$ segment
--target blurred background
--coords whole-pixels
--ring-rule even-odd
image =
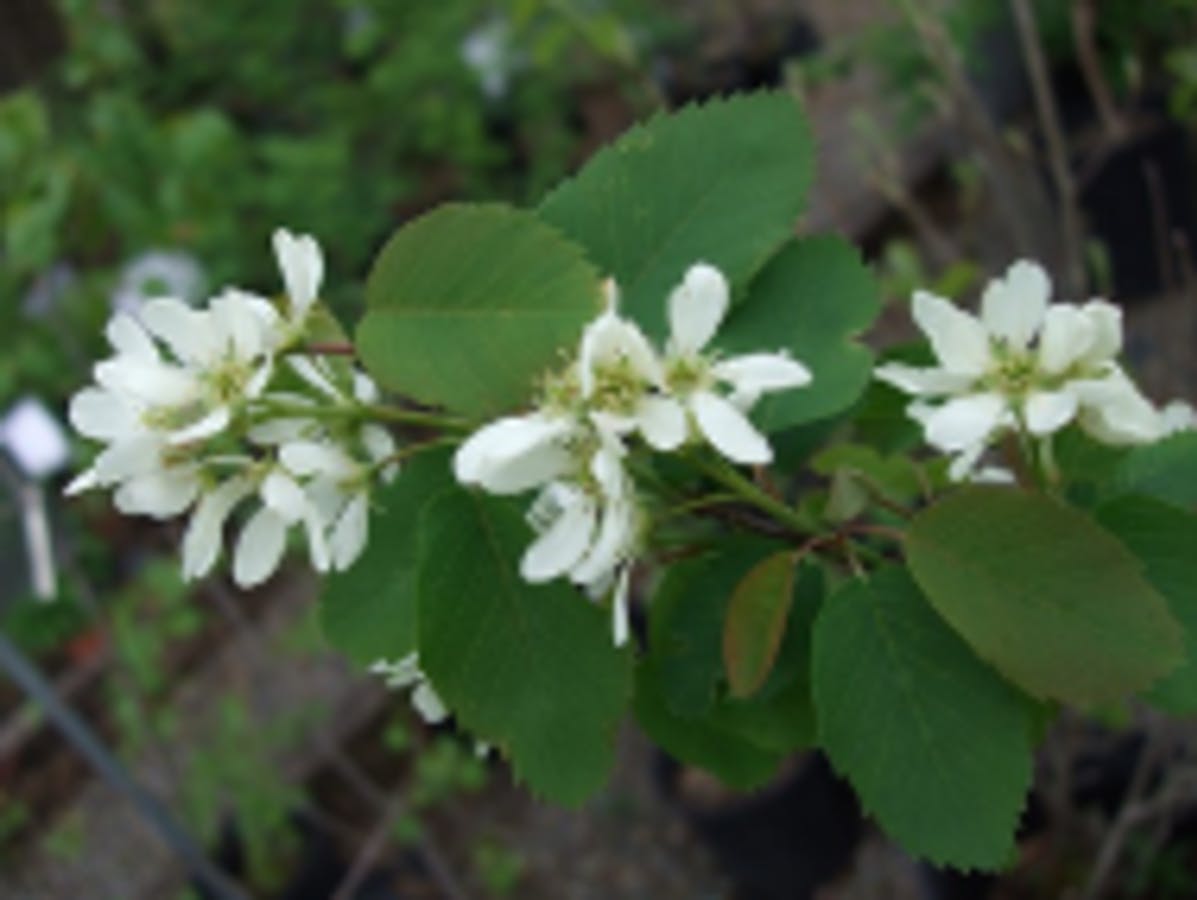
[[[837,231],[864,246],[889,304],[871,340],[880,345],[909,338],[905,302],[917,285],[972,303],[983,280],[1020,255],[1045,260],[1063,300],[1108,295],[1127,311],[1128,358],[1154,400],[1197,396],[1197,0],[232,0],[0,0],[0,630],[6,678],[0,678],[0,898],[659,898],[981,898],[1082,896],[1197,897],[1197,795],[1192,727],[1134,711],[1099,722],[1065,717],[1049,737],[1011,871],[995,878],[938,872],[907,857],[877,834],[817,754],[794,757],[763,792],[743,797],[660,755],[629,725],[612,786],[581,811],[544,807],[512,785],[508,770],[447,730],[423,727],[402,698],[326,650],[313,615],[318,586],[300,564],[248,596],[219,578],[186,587],[178,577],[177,530],[118,516],[101,494],[65,503],[60,488],[88,454],[63,427],[68,397],[88,380],[108,316],[164,292],[198,302],[228,282],[269,293],[278,282],[268,240],[276,225],[316,234],[329,258],[328,301],[346,323],[355,320],[371,256],[398,224],[447,199],[493,199],[527,205],[637,119],[710,96],[765,86],[791,92],[807,106],[820,148],[806,231]],[[197,850],[216,862],[222,875],[185,861]]]

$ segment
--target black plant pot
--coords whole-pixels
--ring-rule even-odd
[[[822,753],[812,752],[804,756],[793,773],[757,793],[721,804],[713,809],[688,802],[677,788],[682,766],[668,756],[659,753],[655,762],[657,783],[711,849],[736,887],[736,900],[802,900],[813,896],[816,889],[842,872],[851,861],[863,831],[863,821],[852,789],[835,775]]]
[[[1176,122],[1161,117],[1145,123],[1103,161],[1099,169],[1082,186],[1080,198],[1082,210],[1092,232],[1102,241],[1110,257],[1116,297],[1134,299],[1157,295],[1172,283],[1179,283],[1179,273],[1169,274],[1166,268],[1176,264],[1164,260],[1177,257],[1172,235],[1183,235],[1190,248],[1197,249],[1197,184],[1193,177],[1194,154],[1188,132]]]
[[[333,894],[347,873],[347,868],[341,858],[335,843],[326,832],[299,811],[292,816],[292,823],[298,839],[294,856],[294,869],[283,883],[282,887],[271,895],[276,900],[325,900]],[[244,842],[236,821],[230,820],[223,829],[213,855],[214,860],[220,868],[237,880],[243,880],[248,867]],[[197,895],[207,900],[213,896],[203,885],[193,884]]]

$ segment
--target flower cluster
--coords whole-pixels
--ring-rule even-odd
[[[273,245],[287,291],[279,302],[230,287],[199,309],[172,297],[149,300],[135,312],[119,312],[108,324],[107,337],[115,354],[95,365],[95,383],[73,397],[69,419],[80,433],[106,444],[91,466],[70,484],[68,494],[94,488],[113,488],[116,506],[125,513],[165,519],[193,510],[183,543],[183,570],[188,579],[208,573],[219,556],[224,526],[234,509],[252,499],[257,503],[239,536],[233,560],[234,579],[244,588],[264,582],[280,564],[289,530],[299,526],[305,533],[313,566],[320,571],[347,568],[362,551],[366,538],[369,492],[375,477],[394,477],[395,442],[388,431],[370,421],[369,410],[377,401],[377,390],[369,378],[349,365],[302,352],[313,326],[324,266],[321,252],[314,239],[278,230]]]
[[[980,317],[973,316],[940,297],[919,291],[913,298],[913,319],[929,340],[939,365],[925,369],[895,362],[877,367],[876,377],[919,399],[908,407],[908,414],[922,425],[927,442],[954,457],[949,473],[958,480],[977,476],[976,465],[987,448],[1008,433],[1045,440],[1074,421],[1095,440],[1112,445],[1151,443],[1171,431],[1187,427],[1192,413],[1180,404],[1162,412],[1144,397],[1117,361],[1123,343],[1121,309],[1101,299],[1079,304],[1048,303],[1051,288],[1047,273],[1034,262],[1019,261],[988,285],[982,296]]]
[[[476,431],[459,449],[453,461],[457,480],[503,496],[539,489],[527,519],[538,534],[521,561],[521,576],[533,583],[565,576],[595,597],[612,593],[615,643],[627,641],[627,593],[630,568],[640,546],[644,517],[626,461],[633,437],[657,452],[671,452],[701,440],[736,464],[766,464],[773,458],[770,444],[746,416],[762,394],[804,386],[812,380],[808,369],[782,353],[762,353],[723,358],[707,349],[729,308],[730,291],[720,270],[700,262],[690,268],[667,300],[671,334],[663,352],[658,352],[635,323],[619,314],[617,286],[607,281],[605,310],[584,329],[576,356],[562,369],[546,377],[538,406],[530,413],[502,418]]]

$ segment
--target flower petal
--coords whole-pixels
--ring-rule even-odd
[[[318,361],[306,356],[291,355],[287,357],[287,362],[295,373],[304,381],[333,400],[340,401],[344,399],[342,393],[334,384],[330,372]]]
[[[142,359],[155,362],[160,359],[158,351],[150,337],[140,323],[131,315],[124,313],[118,313],[109,322],[106,328],[106,336],[110,344],[119,355]]]
[[[449,711],[439,696],[428,681],[424,680],[413,691],[411,697],[412,706],[421,717],[424,722],[430,725],[437,725],[449,717]]]
[[[1023,409],[1024,417],[1028,430],[1033,434],[1041,436],[1053,433],[1067,425],[1077,415],[1078,403],[1076,395],[1066,390],[1061,391],[1035,391],[1027,397]]]
[[[360,438],[369,458],[372,463],[379,464],[393,457],[396,452],[396,443],[390,432],[385,428],[376,424],[370,424],[362,427],[360,431]]]
[[[267,334],[260,315],[239,295],[227,293],[212,299],[209,306],[214,323],[220,334],[222,345],[226,348],[231,347],[237,358],[244,360],[254,360],[268,350]]]
[[[289,525],[302,520],[307,513],[310,505],[304,491],[291,476],[282,471],[275,469],[266,476],[261,485],[260,492],[263,503]]]
[[[622,647],[627,643],[630,631],[629,618],[630,566],[624,566],[617,578],[612,599],[613,639],[615,646]]]
[[[635,508],[630,500],[620,499],[607,504],[592,545],[583,557],[570,571],[570,577],[575,583],[590,588],[596,585],[606,585],[619,565],[627,561],[636,537],[635,527],[636,523]]]
[[[193,402],[200,392],[199,384],[192,373],[178,366],[128,356],[124,356],[99,362],[94,368],[95,380],[101,387],[141,403],[154,406],[178,406]]]
[[[306,235],[295,235],[285,229],[280,228],[273,233],[273,246],[291,304],[292,318],[299,318],[306,314],[318,296],[324,273],[324,260],[319,246],[313,237]]]
[[[954,374],[976,377],[982,375],[989,367],[991,360],[989,335],[982,323],[947,300],[919,290],[914,296],[912,313],[914,320],[930,341],[934,352],[944,368]]]
[[[342,449],[328,442],[300,440],[283,444],[279,451],[279,458],[284,467],[295,476],[322,476],[338,479],[350,477],[356,469],[354,462]]]
[[[1119,367],[1114,367],[1110,374],[1102,379],[1070,382],[1069,389],[1079,398],[1081,409],[1078,419],[1080,425],[1097,440],[1114,445],[1126,445],[1148,443],[1159,439],[1164,433],[1164,422],[1158,410],[1141,394],[1136,386]]]
[[[228,426],[232,418],[230,409],[226,406],[220,406],[210,411],[194,423],[171,432],[166,436],[167,443],[173,446],[179,446],[204,440],[224,431]]]
[[[156,436],[143,432],[133,432],[129,436],[116,440],[103,450],[94,461],[93,468],[100,481],[105,484],[111,484],[119,481],[157,471],[162,468],[162,444]]]
[[[251,492],[252,486],[247,478],[233,478],[219,485],[215,490],[205,493],[201,498],[190,520],[182,545],[182,570],[185,581],[206,575],[215,563],[220,551],[224,524],[232,509]]]
[[[1114,360],[1122,350],[1123,342],[1123,320],[1122,311],[1118,306],[1102,300],[1092,300],[1081,307],[1082,313],[1087,316],[1093,327],[1094,337],[1089,350],[1085,356],[1086,362],[1095,365]]]
[[[216,358],[220,352],[219,331],[211,313],[191,309],[185,302],[176,298],[157,298],[144,303],[139,312],[140,321],[150,333],[164,342],[178,360],[187,363],[206,363]]]
[[[1059,375],[1085,357],[1094,348],[1098,335],[1098,322],[1073,304],[1053,304],[1045,316],[1039,347],[1039,365],[1044,372],[1050,375]]]
[[[352,497],[335,524],[330,540],[333,568],[340,572],[348,569],[362,553],[367,543],[369,511],[368,495],[365,491],[357,493]]]
[[[1051,286],[1049,277],[1041,266],[1031,261],[1021,260],[1011,265],[1003,277],[991,280],[983,294],[981,304],[981,317],[986,328],[992,336],[1004,340],[1011,348],[1026,349],[1041,325],[1047,309]]]
[[[1161,427],[1164,433],[1169,435],[1189,430],[1197,430],[1197,410],[1185,401],[1176,400],[1169,403],[1160,411]]]
[[[590,544],[596,525],[596,510],[593,502],[579,492],[569,496],[569,500],[560,507],[557,517],[526,551],[521,561],[521,574],[524,579],[532,583],[548,581],[565,573],[575,566],[585,553]]]
[[[198,482],[192,470],[160,470],[133,477],[121,484],[114,496],[114,502],[118,510],[127,515],[145,515],[159,519],[167,519],[180,514],[191,504],[198,492]]]
[[[983,443],[1001,423],[1006,409],[1006,399],[994,392],[968,395],[951,399],[931,412],[927,417],[924,424],[926,440],[937,448],[949,452],[961,451]]]
[[[592,396],[596,386],[597,375],[604,369],[628,367],[633,375],[651,385],[660,385],[663,377],[661,364],[648,340],[636,324],[608,310],[587,326],[583,333],[578,358],[578,372],[580,385],[584,396]]]
[[[808,368],[797,361],[782,353],[758,353],[737,356],[716,362],[711,371],[716,377],[729,384],[738,392],[757,394],[786,390],[807,385],[813,378]]]
[[[671,332],[670,351],[682,354],[693,354],[703,349],[713,337],[726,314],[730,298],[730,290],[726,279],[721,271],[707,263],[697,263],[688,269],[682,282],[672,292],[668,300],[668,307]]]
[[[286,523],[270,508],[263,506],[248,521],[238,540],[233,563],[233,579],[240,588],[251,588],[267,580],[276,570],[281,562],[285,547]]]
[[[308,543],[309,555],[309,560],[314,570],[322,573],[328,571],[332,563],[332,555],[325,533],[325,518],[319,505],[315,501],[308,503],[303,522]],[[350,564],[354,561],[355,557],[349,560]]]
[[[676,449],[684,443],[688,431],[684,408],[677,400],[671,397],[648,395],[641,400],[637,412],[637,425],[646,442],[657,451],[668,452]]]
[[[381,395],[377,384],[364,372],[353,370],[353,393],[356,400],[363,404],[376,404],[379,400]]]
[[[921,368],[891,361],[877,367],[873,373],[876,378],[906,393],[918,396],[935,396],[966,392],[976,380],[973,376],[954,373],[942,368]]]
[[[567,471],[573,460],[560,442],[574,426],[567,420],[532,414],[527,416],[507,417],[493,422],[472,434],[454,455],[454,474],[460,483],[478,485],[494,493],[503,494],[519,493],[545,483]]]
[[[128,435],[139,428],[139,420],[136,412],[121,395],[97,387],[86,387],[73,397],[68,412],[69,421],[75,430],[87,437],[105,441],[117,440]]]
[[[742,464],[767,464],[773,459],[772,450],[766,438],[760,434],[739,409],[727,400],[711,392],[699,391],[690,398],[690,406],[700,430],[711,444],[723,455],[734,462]]]

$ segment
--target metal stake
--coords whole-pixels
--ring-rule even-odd
[[[104,746],[84,721],[58,697],[54,689],[18,647],[0,632],[0,665],[20,688],[40,707],[68,741],[112,788],[127,798],[142,817],[160,837],[179,857],[192,877],[217,900],[247,900],[247,895],[239,885],[211,861],[203,849],[157,798],[134,779],[125,768]]]

